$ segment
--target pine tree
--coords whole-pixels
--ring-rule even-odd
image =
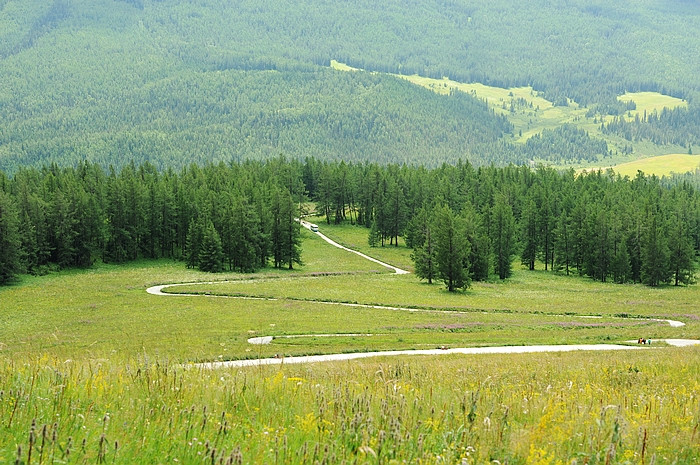
[[[411,254],[411,257],[414,263],[416,275],[421,279],[426,279],[428,284],[432,284],[433,280],[437,278],[437,250],[434,243],[432,235],[432,225],[428,222],[422,232],[423,239],[423,243],[415,248]]]
[[[538,234],[537,211],[534,199],[529,195],[525,201],[525,205],[522,214],[521,224],[523,243],[521,257],[521,263],[527,266],[529,270],[534,270],[538,246]]]
[[[370,247],[376,247],[380,245],[381,238],[381,234],[378,227],[376,219],[371,222],[371,227],[368,233],[368,243]]]
[[[198,266],[201,271],[216,273],[222,271],[223,258],[222,245],[220,236],[216,230],[212,221],[209,221],[204,230],[201,240],[198,257]]]
[[[301,245],[300,224],[297,220],[299,213],[298,209],[292,197],[291,193],[283,191],[281,199],[281,237],[282,241],[281,248],[281,262],[286,264],[291,271],[294,263],[302,265],[301,254]]]
[[[467,271],[469,267],[468,260],[468,251],[470,246],[465,235],[463,222],[448,206],[443,206],[435,211],[434,234],[438,274],[450,292],[469,286],[469,277]]]
[[[488,279],[490,268],[491,246],[488,235],[486,234],[481,215],[478,214],[471,203],[467,202],[463,209],[461,214],[464,224],[466,239],[470,246],[468,252],[468,263],[464,263],[468,268],[470,280],[481,281]]]
[[[514,254],[515,230],[515,223],[512,208],[504,194],[497,194],[495,200],[492,217],[493,227],[492,225],[494,263],[495,272],[501,280],[510,277],[511,273],[512,259]]]
[[[0,189],[0,285],[5,284],[14,279],[16,275],[20,270],[20,258],[19,254],[20,240],[18,228],[18,219],[16,209],[12,199]]]
[[[411,219],[408,223],[404,237],[406,246],[414,249],[422,246],[425,241],[425,232],[427,231],[429,222],[429,215],[425,207],[421,207]]]
[[[567,275],[569,275],[573,252],[572,247],[571,234],[568,215],[563,211],[558,220],[554,233],[555,268],[558,272],[564,269]]]
[[[619,246],[617,251],[610,265],[610,266],[614,281],[619,284],[629,281],[631,277],[631,267],[629,254],[627,248],[626,241],[623,241]]]
[[[693,283],[695,273],[693,260],[694,256],[694,252],[689,232],[687,216],[684,211],[686,202],[679,202],[671,216],[669,232],[671,243],[669,259],[669,266],[675,286]]]
[[[204,231],[203,231],[201,222],[197,221],[194,218],[190,220],[188,229],[185,250],[185,254],[186,266],[189,268],[195,268],[200,264],[199,255],[202,243]]]
[[[657,286],[668,281],[669,273],[669,252],[659,213],[655,212],[653,207],[648,208],[646,226],[643,232],[642,241],[642,259],[641,274],[642,282],[650,286]]]

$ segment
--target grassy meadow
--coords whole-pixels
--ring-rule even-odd
[[[632,177],[636,176],[637,171],[641,171],[648,175],[665,176],[669,176],[675,173],[680,174],[695,170],[700,168],[700,156],[696,155],[680,154],[669,154],[658,156],[645,158],[613,166],[612,167],[615,172],[624,176],[628,176]]]
[[[687,108],[688,104],[685,100],[654,92],[636,92],[632,93],[628,92],[618,97],[618,100],[623,102],[634,101],[636,109],[627,113],[628,120],[634,120],[635,117],[643,118],[644,114],[650,114],[656,112],[660,113],[665,108],[672,109],[680,107]]]
[[[303,265],[292,271],[268,269],[254,275],[201,273],[172,261],[141,262],[119,267],[110,265],[23,279],[0,292],[0,463],[273,463],[366,464],[433,463],[588,464],[631,463],[697,463],[700,459],[700,349],[656,346],[621,352],[382,358],[323,364],[205,370],[192,363],[203,361],[372,350],[520,344],[622,342],[640,337],[698,338],[700,331],[698,286],[653,288],[596,283],[583,278],[519,269],[505,282],[476,283],[464,293],[449,294],[442,285],[420,283],[414,275],[396,275],[353,254],[334,248],[304,229]],[[405,246],[368,248],[365,228],[318,224],[328,236],[399,266],[410,264]],[[212,296],[153,296],[144,291],[153,284],[203,282],[169,291],[264,298],[223,298]],[[249,336],[278,335],[269,346],[248,345]],[[341,306],[336,301],[412,308],[416,310]],[[671,318],[687,324],[676,328],[649,318]],[[342,335],[332,338],[316,336],[330,333]]]

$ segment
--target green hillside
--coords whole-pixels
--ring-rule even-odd
[[[396,0],[379,3],[366,1],[267,2],[206,0],[194,3],[181,0],[50,0],[0,1],[0,168],[11,173],[21,166],[48,163],[73,164],[82,159],[119,166],[127,160],[149,161],[159,167],[245,158],[268,158],[283,153],[296,157],[388,161],[433,165],[467,157],[474,163],[523,163],[539,159],[562,164],[580,161],[581,156],[562,153],[559,160],[514,149],[511,140],[530,137],[533,126],[526,114],[514,121],[516,132],[505,120],[470,95],[452,92],[442,98],[387,76],[337,73],[327,69],[332,58],[368,71],[439,78],[509,88],[531,88],[535,96],[551,102],[546,122],[585,112],[590,132],[609,114],[625,114],[636,109],[619,96],[629,92],[659,92],[689,102],[672,115],[641,120],[633,130],[618,124],[606,128],[606,137],[621,154],[645,146],[648,153],[671,153],[698,142],[699,114],[692,103],[700,87],[700,66],[692,53],[700,43],[700,7],[694,3],[646,1],[623,5],[577,1],[552,5],[541,0],[522,5],[503,1],[475,2]],[[564,148],[573,141],[555,143]]]

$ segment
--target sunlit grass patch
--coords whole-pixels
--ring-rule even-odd
[[[696,155],[680,154],[670,154],[668,155],[656,156],[617,165],[612,167],[615,172],[625,176],[635,177],[638,171],[640,171],[647,175],[668,176],[674,173],[680,174],[695,170],[700,168],[700,156]]]
[[[239,369],[202,370],[145,357],[97,361],[68,361],[54,358],[23,357],[12,360],[0,357],[0,461],[16,463],[46,463],[289,463],[403,463],[535,463],[642,463],[693,463],[698,455],[697,393],[700,388],[700,358],[697,348],[627,351],[623,354],[580,353],[419,357]]]
[[[650,114],[654,112],[660,112],[665,108],[672,109],[680,107],[686,108],[688,105],[687,101],[679,98],[673,97],[656,92],[637,92],[631,93],[629,92],[617,97],[619,101],[625,102],[634,101],[637,110],[632,110],[626,113],[628,119],[632,120],[637,116],[641,118],[646,114]]]

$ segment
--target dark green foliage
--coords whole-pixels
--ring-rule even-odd
[[[416,275],[421,279],[425,279],[430,285],[438,276],[437,250],[433,235],[434,223],[431,212],[425,208],[421,208],[418,213],[412,220],[408,229],[409,233],[406,237],[406,242],[413,250],[411,257],[414,263]]]
[[[491,229],[493,238],[494,270],[501,280],[509,277],[512,272],[511,267],[512,259],[515,249],[515,221],[512,210],[507,198],[503,193],[496,196],[492,218],[492,227]]]
[[[200,262],[199,256],[202,245],[204,232],[203,229],[202,224],[193,218],[190,221],[187,233],[187,239],[185,247],[185,261],[188,268],[194,268],[198,266]]]
[[[376,247],[380,245],[381,241],[381,234],[378,227],[376,220],[375,219],[372,223],[368,233],[368,245],[371,247]]]
[[[0,285],[5,284],[12,280],[20,270],[20,258],[19,254],[21,242],[18,227],[19,224],[16,209],[12,198],[0,189]]]
[[[222,271],[223,267],[223,256],[222,245],[220,237],[214,226],[213,222],[209,221],[204,230],[201,240],[201,244],[199,248],[198,259],[198,266],[201,271],[216,273]]]
[[[521,229],[522,244],[521,263],[526,266],[531,270],[535,270],[535,262],[537,257],[538,239],[538,235],[537,210],[535,202],[533,198],[529,196],[525,202],[521,220]]]
[[[411,257],[415,266],[415,274],[421,279],[427,280],[428,284],[432,284],[433,280],[438,277],[438,262],[437,249],[433,238],[432,227],[429,223],[424,231],[425,236],[423,244],[414,248]]]
[[[434,213],[434,229],[435,253],[438,275],[445,284],[449,292],[453,292],[458,289],[468,287],[470,281],[468,273],[469,265],[468,259],[470,246],[465,233],[464,220],[458,216],[447,206],[441,206]]]
[[[465,162],[433,169],[388,165],[320,162],[310,157],[305,163],[278,157],[265,163],[253,162],[186,167],[180,171],[159,172],[151,165],[128,164],[119,171],[106,171],[88,162],[73,168],[22,169],[10,179],[0,172],[0,191],[4,192],[4,221],[11,225],[13,247],[3,247],[10,275],[22,271],[38,274],[54,269],[90,265],[96,260],[120,263],[142,258],[164,257],[184,260],[189,267],[213,270],[223,269],[251,272],[269,265],[289,268],[301,262],[299,205],[306,200],[304,179],[312,183],[315,201],[324,194],[324,185],[332,187],[328,213],[329,222],[350,222],[368,227],[368,237],[374,245],[397,243],[401,235],[412,248],[418,277],[443,280],[453,290],[467,286],[470,280],[488,280],[490,269],[503,280],[511,274],[512,257],[528,243],[527,267],[576,272],[601,281],[685,284],[694,281],[696,257],[700,248],[700,192],[689,177],[665,180],[639,175],[632,180],[601,172],[579,175],[541,167],[475,167]],[[340,178],[342,189],[332,188]]]
[[[568,276],[572,265],[574,256],[573,243],[571,233],[570,219],[567,212],[561,212],[557,221],[556,227],[554,231],[554,242],[555,260],[553,270],[560,271],[564,270]]]
[[[601,126],[603,134],[613,134],[624,138],[629,141],[635,142],[642,141],[649,141],[658,145],[672,145],[687,147],[687,154],[693,154],[692,146],[700,145],[700,107],[693,104],[686,108],[681,107],[673,109],[664,108],[660,113],[655,111],[640,118],[638,117],[631,121],[621,116],[616,118]]]
[[[470,203],[467,203],[461,213],[464,223],[464,233],[469,246],[465,267],[467,267],[470,280],[481,281],[488,279],[491,262],[491,247],[490,240],[487,234],[484,226],[484,222],[481,216]]]
[[[596,161],[609,155],[607,143],[603,140],[591,138],[587,132],[571,124],[566,124],[554,129],[544,129],[541,133],[529,138],[522,149],[523,158],[546,161],[556,163],[576,163]]]
[[[683,192],[671,214],[668,231],[670,253],[669,256],[669,271],[671,272],[673,281],[676,286],[680,284],[689,284],[695,282],[694,269],[694,256],[695,254],[692,243],[692,238],[689,232],[691,223],[688,216],[688,209],[687,194]]]
[[[619,245],[618,249],[613,258],[610,267],[612,276],[615,282],[621,284],[630,280],[631,276],[631,266],[629,254],[627,248],[626,241],[624,241]]]
[[[659,215],[651,206],[647,213],[646,226],[643,232],[642,241],[642,260],[641,279],[643,283],[652,286],[657,286],[668,281],[670,276],[669,267],[669,254],[668,245]]]
[[[467,156],[476,164],[524,162],[529,159],[567,161],[605,156],[604,144],[570,127],[546,132],[530,141],[523,152],[501,138],[512,130],[504,118],[495,116],[484,103],[459,92],[443,97],[390,76],[325,70],[333,58],[370,71],[420,75],[507,87],[529,85],[559,105],[570,105],[570,98],[596,112],[620,114],[631,107],[615,98],[624,91],[651,90],[689,98],[694,115],[678,113],[639,122],[639,128],[607,129],[627,137],[697,145],[698,109],[692,101],[699,89],[700,66],[693,53],[700,41],[698,29],[687,25],[699,13],[698,3],[642,1],[592,6],[577,1],[553,5],[542,0],[523,3],[498,1],[455,2],[406,0],[399,2],[291,2],[148,0],[5,1],[8,7],[0,9],[0,64],[3,78],[0,83],[0,169],[13,173],[23,166],[40,166],[54,161],[68,167],[86,159],[105,167],[150,161],[161,170],[197,163],[270,158],[282,152],[300,159],[307,157],[437,165]],[[335,206],[353,200],[334,198]],[[306,184],[314,195],[317,185]],[[123,252],[112,249],[119,261]],[[149,240],[137,246],[151,248]]]

